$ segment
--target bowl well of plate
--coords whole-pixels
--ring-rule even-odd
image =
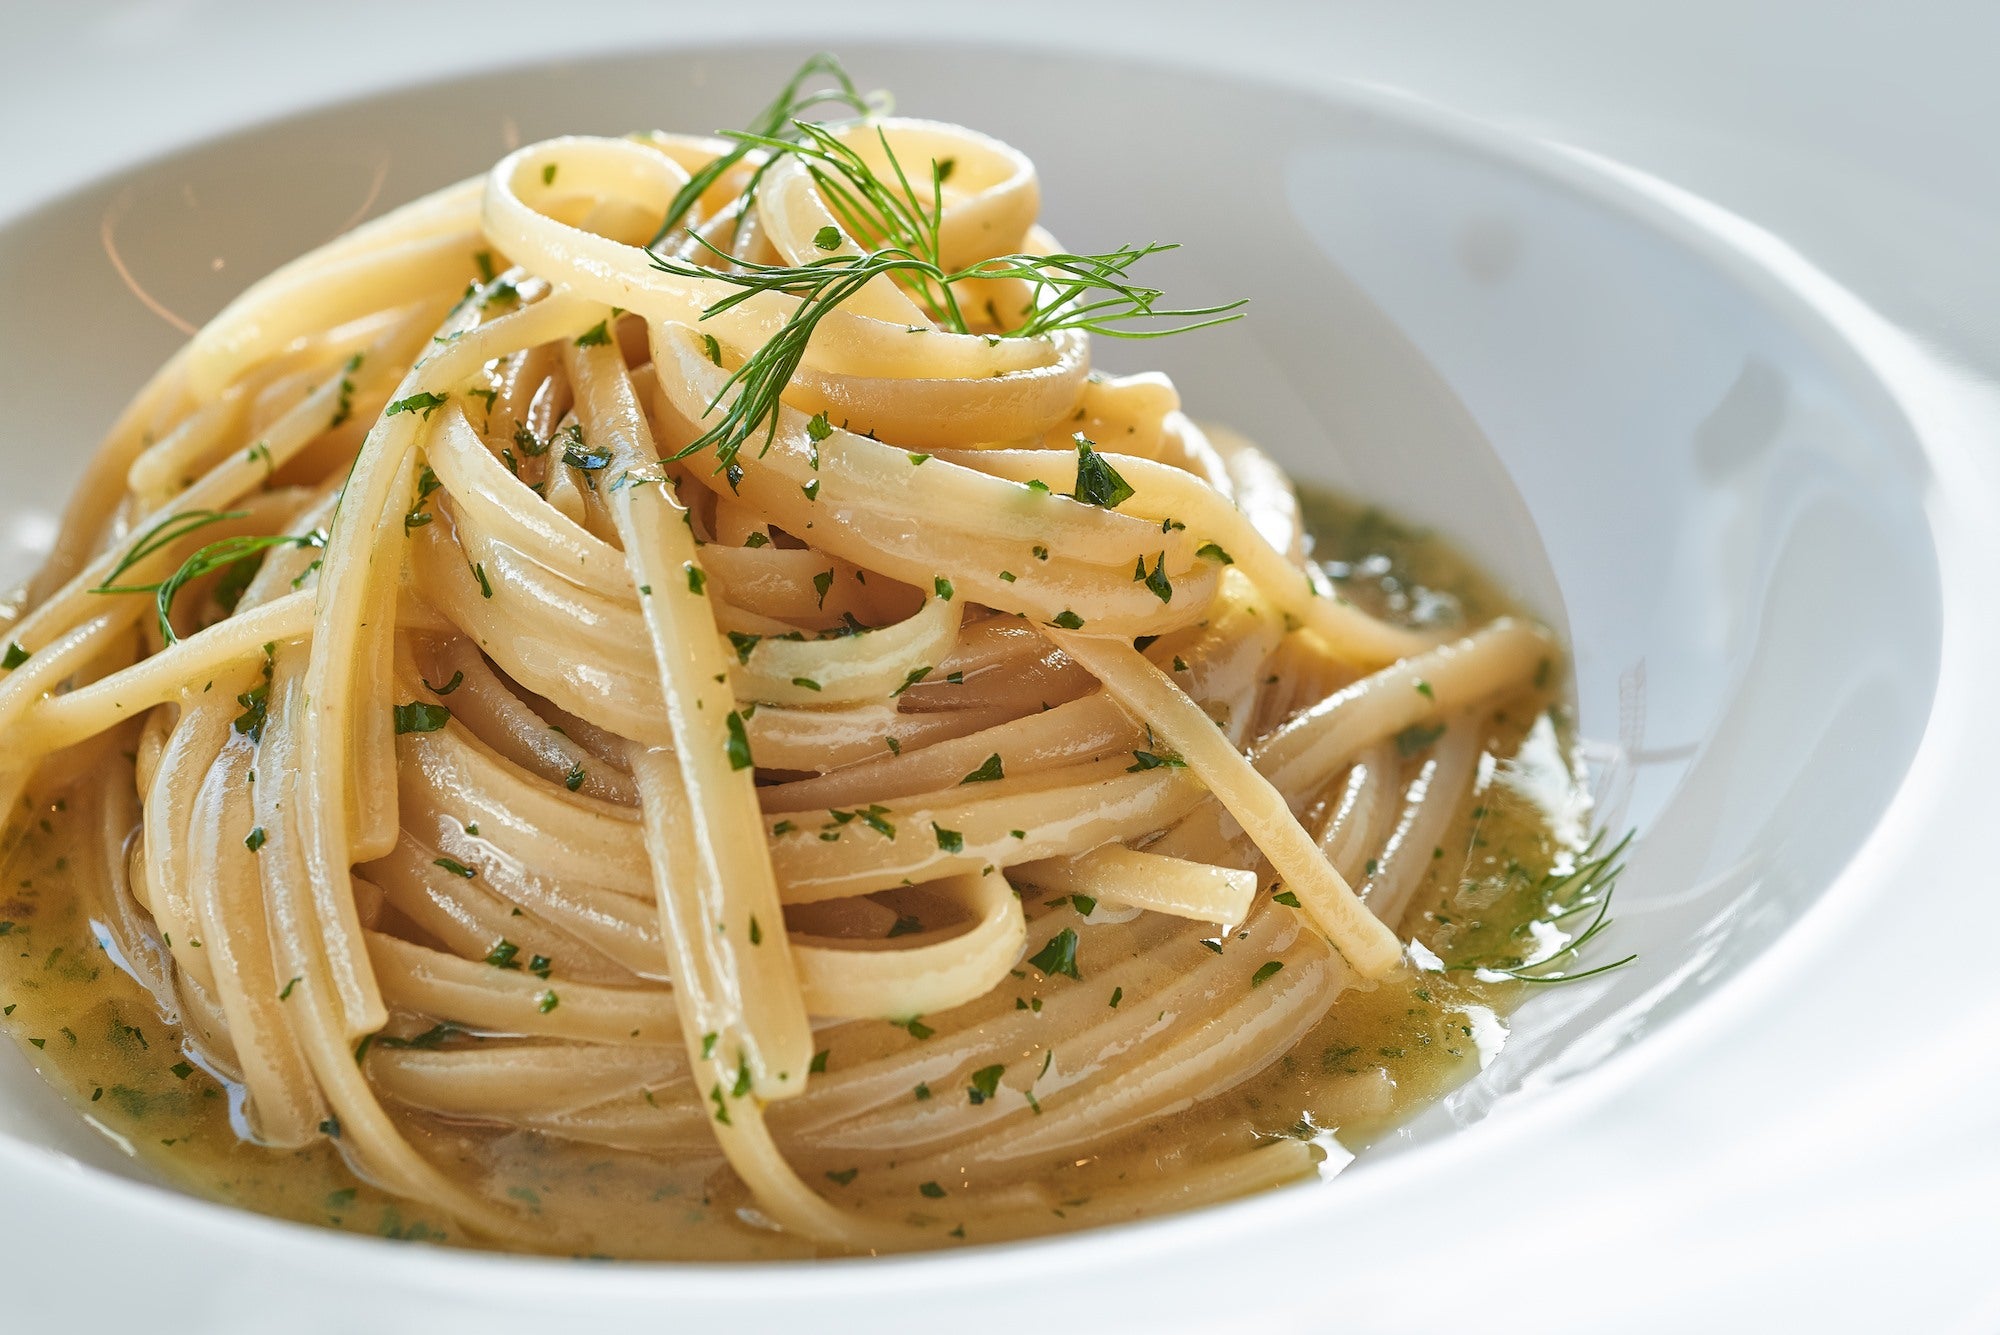
[[[1284,1193],[1283,1218],[1341,1227],[1344,1195],[1372,1174],[1398,1172],[1418,1191],[1435,1144],[1515,1100],[1594,1077],[1743,972],[1820,898],[1891,808],[1927,721],[1939,666],[1940,595],[1919,443],[1869,366],[1806,303],[1714,234],[1583,160],[1493,135],[1387,94],[1315,92],[1032,50],[980,49],[975,80],[945,47],[849,45],[841,53],[862,86],[893,88],[900,111],[974,125],[1026,151],[1041,172],[1046,224],[1072,248],[1179,241],[1153,271],[1178,304],[1249,298],[1249,319],[1189,337],[1096,352],[1109,369],[1164,368],[1195,415],[1243,430],[1301,481],[1333,486],[1448,536],[1573,645],[1578,729],[1594,756],[1600,821],[1639,832],[1602,956],[1638,954],[1628,968],[1531,997],[1483,1073],[1327,1182]],[[738,47],[625,55],[508,70],[373,97],[243,131],[132,169],[0,226],[0,400],[55,409],[14,413],[0,521],[0,579],[25,575],[100,430],[183,336],[133,292],[197,325],[246,284],[358,219],[486,167],[514,145],[557,134],[741,125],[798,62],[798,48]],[[175,1257],[204,1239],[234,1238],[313,1290],[342,1266],[383,1264],[410,1311],[498,1275],[540,1275],[516,1296],[528,1304],[579,1290],[560,1265],[383,1246],[238,1215],[170,1193],[58,1099],[10,1044],[0,1055],[0,1184],[73,1246],[94,1223],[119,1238],[175,1230]],[[603,1310],[671,1290],[699,1311],[728,1308],[732,1283],[768,1291],[774,1310],[808,1292],[862,1301],[891,1282],[946,1292],[983,1282],[966,1255],[724,1278],[696,1267],[633,1267],[591,1292]],[[1083,1267],[1121,1253],[1117,1234],[1143,1234],[1155,1265],[1200,1248],[1214,1213],[1252,1235],[1280,1206],[1255,1199],[1212,1213],[1010,1247]]]

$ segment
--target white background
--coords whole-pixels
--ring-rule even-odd
[[[1648,1041],[1684,1050],[1673,1072],[1610,1087],[1562,1173],[1609,1188],[1587,1214],[1555,1207],[1527,1164],[1511,1197],[1439,1203],[1438,1275],[1408,1271],[1410,1328],[1661,1329],[2000,1330],[2000,1022],[1988,926],[1953,926],[1967,911],[1993,913],[1988,867],[1918,865],[1893,897],[1832,898],[1758,976],[1728,994],[1742,1021],[1709,1014]],[[1535,136],[1591,149],[1707,197],[1771,230],[1970,378],[1990,383],[2000,359],[2000,4],[1749,0],[1407,0],[1317,4],[935,3],[920,6],[927,33],[1004,38],[1215,65],[1293,83],[1346,79],[1395,87]],[[732,35],[819,40],[908,33],[910,6],[836,0],[807,3],[321,3],[309,10],[226,0],[31,4],[0,0],[0,218],[117,167],[256,118],[475,67]],[[1940,819],[1977,819],[1985,795],[1957,793]],[[1341,1257],[1313,1282],[1339,1307]]]

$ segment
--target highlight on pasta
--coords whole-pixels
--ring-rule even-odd
[[[32,1041],[64,1013],[98,1018],[29,1053],[61,1082],[63,1062],[122,1061],[129,1100],[74,1072],[68,1084],[157,1158],[199,1153],[247,1178],[313,1172],[322,1189],[265,1208],[370,1231],[543,1252],[651,1256],[855,1254],[977,1243],[1130,1219],[1299,1180],[1473,1070],[1503,1011],[1532,984],[1593,976],[1575,958],[1602,927],[1618,853],[1592,840],[1562,712],[1562,648],[1475,576],[1429,585],[1367,544],[1400,530],[1354,506],[1315,528],[1287,476],[1248,439],[1191,420],[1166,376],[1095,371],[1094,356],[1245,317],[1242,304],[1177,307],[1146,276],[1160,244],[1071,253],[1037,223],[1041,181],[1020,151],[965,127],[897,115],[820,56],[744,132],[553,138],[350,232],[256,283],[182,347],[135,397],[83,472],[46,565],[0,622],[0,767],[14,933],[108,962],[65,983],[35,949],[0,971],[12,1027]],[[132,1131],[148,1109],[193,1131]]]

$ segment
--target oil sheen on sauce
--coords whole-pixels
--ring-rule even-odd
[[[178,1027],[168,1022],[112,946],[106,885],[134,816],[129,802],[78,787],[61,796],[40,794],[10,822],[0,874],[0,1012],[27,1059],[95,1127],[162,1181],[198,1196],[293,1221],[395,1239],[477,1247],[480,1240],[357,1177],[339,1153],[337,1135],[303,1150],[267,1150],[243,1140],[237,1091],[183,1055]],[[1400,974],[1370,991],[1350,991],[1283,1059],[1232,1090],[1106,1145],[1088,1159],[1047,1165],[1058,1196],[1078,1197],[1289,1135],[1325,1144],[1334,1167],[1476,1073],[1505,1036],[1504,1018],[1526,987],[1494,972],[1434,968]],[[1529,691],[1502,703],[1492,722],[1479,782],[1439,845],[1405,927],[1437,961],[1507,960],[1528,954],[1560,907],[1557,871],[1569,865],[1587,816],[1571,766],[1556,664]],[[612,1149],[403,1116],[405,1129],[433,1161],[531,1210],[557,1205],[593,1218],[604,1255],[696,1261],[810,1256],[810,1244],[740,1222],[741,1192],[712,1162],[676,1166]],[[1319,558],[1353,601],[1398,621],[1477,624],[1511,609],[1492,584],[1443,542],[1326,492],[1307,492],[1303,500]],[[1048,1232],[1077,1226],[1054,1212]]]

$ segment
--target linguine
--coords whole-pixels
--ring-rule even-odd
[[[202,1066],[234,1092],[240,1132],[272,1150],[331,1144],[362,1179],[496,1245],[584,1253],[610,1245],[587,1203],[532,1200],[496,1166],[524,1138],[693,1168],[735,1202],[732,1227],[773,1230],[826,1254],[1003,1238],[1224,1198],[1312,1173],[1314,1138],[1186,1132],[1166,1155],[1132,1139],[1274,1070],[1339,1007],[1412,977],[1402,941],[1435,885],[1431,863],[1519,734],[1504,709],[1544,698],[1557,646],[1526,620],[1423,624],[1345,596],[1319,564],[1288,479],[1247,440],[1190,421],[1165,377],[1092,372],[1091,339],[1232,317],[1234,308],[1169,313],[1128,271],[1154,248],[1073,257],[1037,225],[1038,179],[1021,153],[965,128],[883,115],[817,60],[745,137],[555,138],[340,238],[257,283],[197,334],[140,392],[89,465],[49,559],[5,631],[0,788],[10,807],[87,791],[115,849],[100,928]],[[1051,1183],[1051,1163],[1126,1162],[1082,1201]],[[816,122],[803,109],[828,98],[852,116]]]

